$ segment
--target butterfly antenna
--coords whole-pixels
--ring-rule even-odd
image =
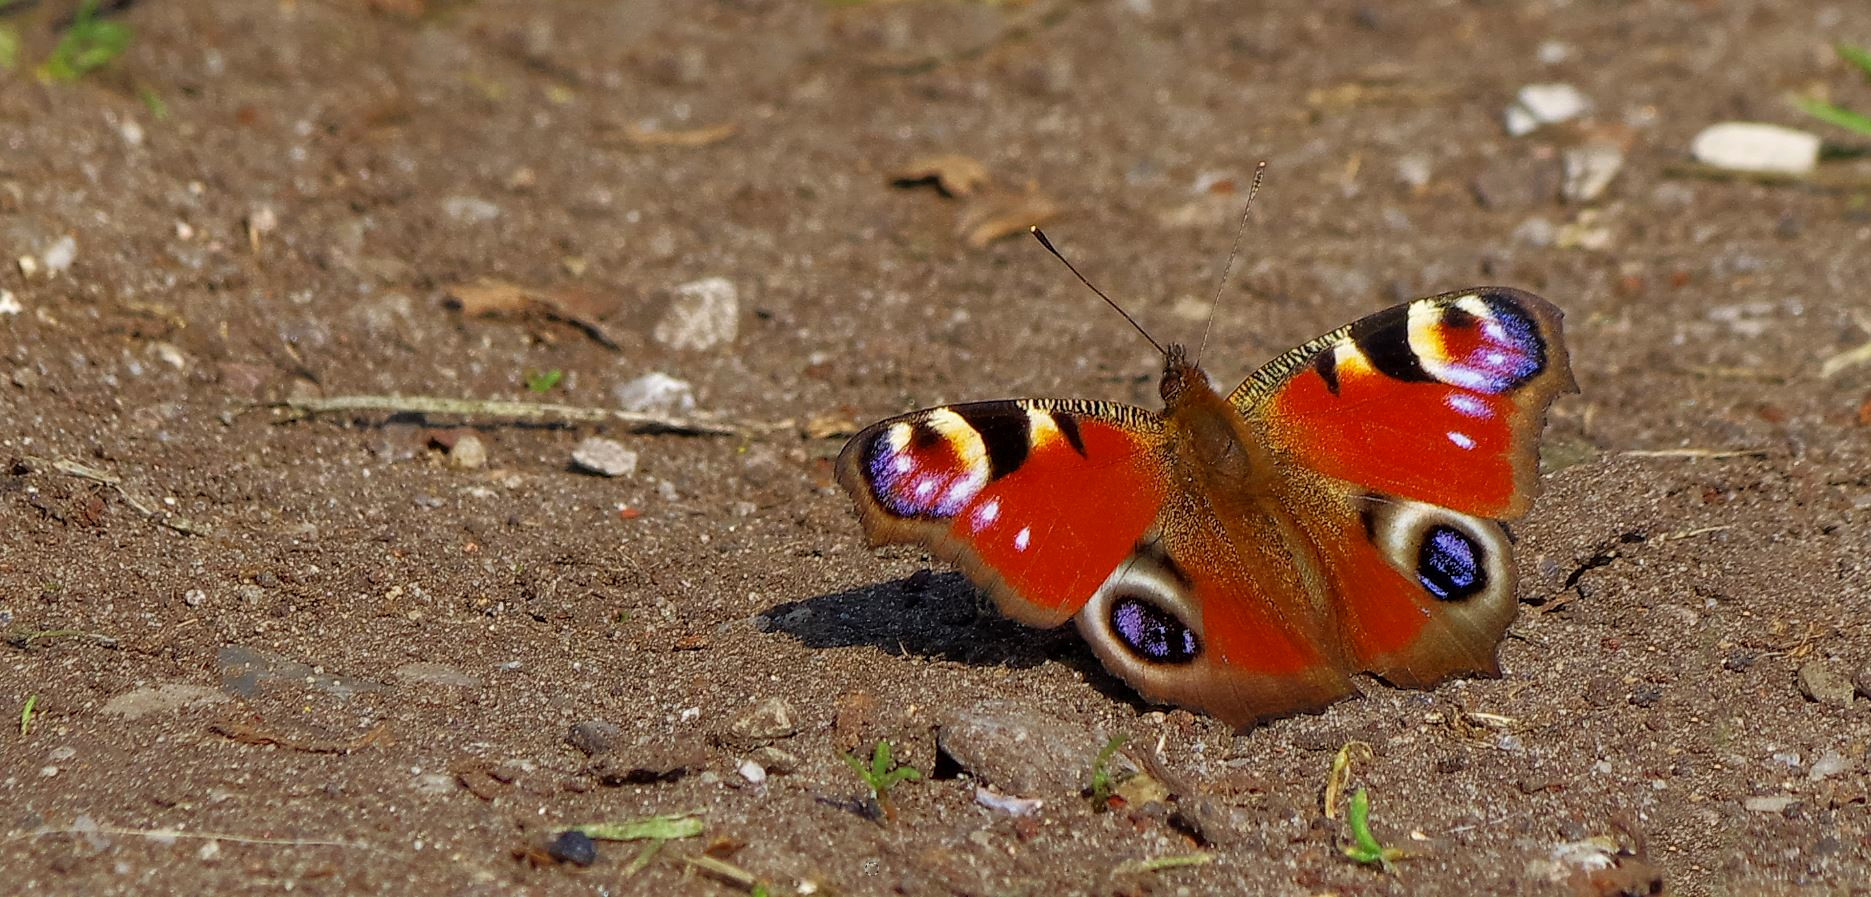
[[[1195,356],[1198,363],[1207,340],[1229,273],[1238,253],[1243,234],[1248,223],[1253,201],[1261,186],[1264,173],[1268,163],[1263,159],[1257,164],[1237,231],[1217,284],[1216,291]]]
[[[1029,230],[1047,251],[1056,257],[1084,285],[1102,299],[1136,329],[1156,350],[1160,354],[1168,355],[1164,347],[1147,332],[1126,310],[1090,281],[1072,265],[1037,226],[1031,226]]]

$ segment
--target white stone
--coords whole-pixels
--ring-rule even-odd
[[[0,315],[17,315],[23,311],[23,306],[12,291],[0,289]]]
[[[445,198],[442,202],[442,208],[446,216],[457,223],[472,224],[484,223],[498,218],[502,211],[499,206],[487,200],[472,196],[458,195]]]
[[[1515,100],[1506,110],[1505,121],[1508,133],[1513,136],[1523,136],[1543,126],[1573,119],[1588,112],[1592,106],[1591,101],[1573,85],[1562,83],[1525,85],[1517,94]]]
[[[62,273],[70,268],[74,262],[77,252],[77,243],[73,236],[65,235],[55,241],[41,253],[41,260],[49,273],[54,274]]]
[[[1562,195],[1571,202],[1589,202],[1601,196],[1619,172],[1625,160],[1624,150],[1615,144],[1604,142],[1591,142],[1566,149],[1562,157],[1563,180]]]
[[[1822,141],[1817,135],[1776,125],[1750,122],[1724,122],[1704,129],[1692,141],[1691,152],[1698,161],[1711,166],[1728,170],[1797,175],[1809,173],[1816,167]]]
[[[749,783],[755,785],[763,785],[767,779],[767,772],[761,764],[751,759],[744,759],[737,767],[738,773]]]
[[[613,440],[598,437],[590,437],[581,442],[573,451],[572,462],[581,469],[608,477],[628,476],[635,473],[638,465],[638,454]]]
[[[695,411],[696,403],[692,386],[687,382],[661,372],[651,372],[613,388],[613,395],[622,410],[641,413],[668,414],[686,414]]]
[[[739,304],[737,287],[724,277],[710,277],[680,285],[669,308],[655,326],[651,335],[659,342],[676,349],[703,350],[733,342],[738,332]]]

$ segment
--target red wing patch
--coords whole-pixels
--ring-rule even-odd
[[[1005,613],[1023,622],[1054,626],[1076,613],[1151,527],[1162,507],[1166,486],[1155,419],[1140,411],[1109,406],[1022,401],[977,403],[926,410],[876,424],[855,436],[838,461],[839,481],[857,498],[864,523],[874,542],[922,542],[939,556],[954,563],[996,598]]]
[[[1486,288],[1428,298],[1382,311],[1285,355],[1251,377],[1231,398],[1262,427],[1270,444],[1297,465],[1372,491],[1423,501],[1479,516],[1507,519],[1525,513],[1537,476],[1537,441],[1546,408],[1559,391],[1574,389],[1556,307],[1533,295],[1502,288]]]

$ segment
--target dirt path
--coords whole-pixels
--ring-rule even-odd
[[[575,3],[292,0],[254,6],[171,0],[121,12],[135,35],[121,59],[72,83],[40,83],[27,69],[52,50],[54,7],[0,14],[25,43],[0,92],[0,664],[0,891],[43,894],[280,893],[515,894],[1615,893],[1834,894],[1871,882],[1871,705],[1852,690],[1871,670],[1871,363],[1848,363],[1871,336],[1871,231],[1865,190],[1681,177],[1692,135],[1718,120],[1802,121],[1785,97],[1818,87],[1863,110],[1871,89],[1833,58],[1831,40],[1871,44],[1871,8],[1851,3],[1450,3],[1409,14],[1388,4],[1067,3]],[[1149,349],[1025,238],[986,240],[1051,204],[1054,241],[1164,339],[1197,335],[1256,159],[1272,166],[1216,320],[1208,365],[1227,381],[1294,344],[1393,301],[1489,281],[1531,289],[1563,306],[1581,393],[1556,404],[1546,438],[1546,493],[1516,532],[1524,602],[1498,678],[1405,692],[1367,681],[1363,698],[1237,736],[1216,721],[1141,704],[1069,631],[1035,632],[981,613],[967,584],[913,550],[868,551],[828,464],[853,424],[939,402],[1025,394],[1155,402]],[[732,436],[636,434],[623,425],[347,412],[293,421],[263,403],[295,397],[414,395],[620,407],[619,390],[746,428]],[[1377,838],[1409,852],[1392,874],[1348,860],[1320,798],[1334,753],[1357,740]],[[600,844],[592,867],[552,863],[544,845],[566,826],[672,814],[699,820],[699,835]],[[1594,105],[1586,119],[1509,137],[1501,115],[1521,86],[1570,83]],[[842,753],[882,741],[929,777],[890,789],[894,821],[876,819]],[[939,153],[978,159],[992,183],[967,199],[890,180],[914,160]],[[1620,172],[1595,199],[1560,201],[1562,157],[1591,141],[1626,148]],[[1078,794],[1111,735],[1147,768],[1115,810]],[[598,435],[633,453],[616,479],[576,471],[573,450]],[[966,770],[934,747],[941,726],[977,738]],[[1025,816],[981,803],[981,782],[1045,805]]]

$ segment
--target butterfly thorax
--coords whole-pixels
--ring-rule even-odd
[[[1181,346],[1171,346],[1165,354],[1165,367],[1160,389],[1165,404],[1164,419],[1172,444],[1172,456],[1181,474],[1204,494],[1248,497],[1261,491],[1256,482],[1272,470],[1272,459],[1266,447],[1251,431],[1243,414],[1217,390],[1204,370],[1188,360]]]

